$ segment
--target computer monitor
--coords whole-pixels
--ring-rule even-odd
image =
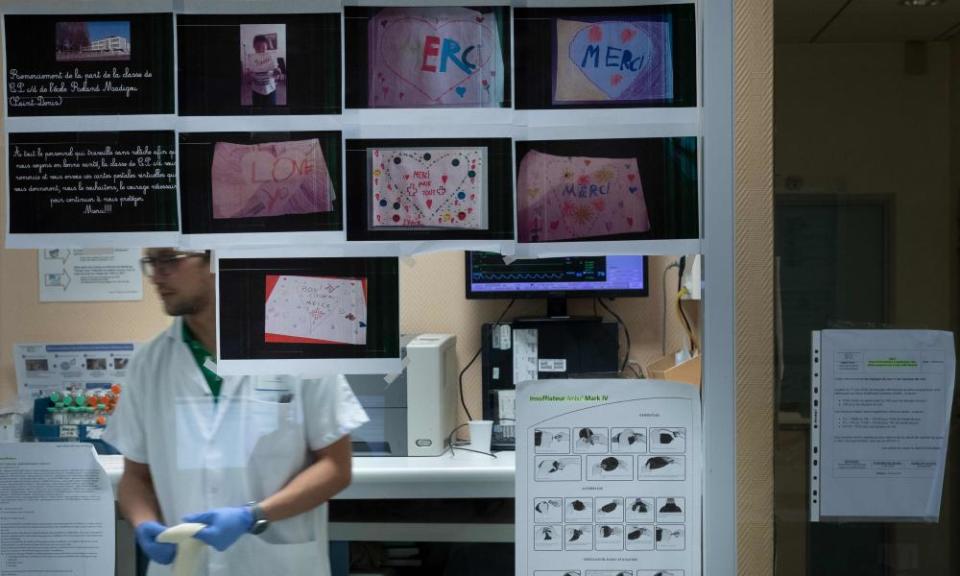
[[[519,259],[507,264],[500,254],[484,252],[466,252],[466,298],[472,299],[543,298],[547,300],[547,316],[552,317],[566,317],[566,298],[591,297],[647,297],[649,290],[646,256],[630,255],[619,255],[530,259]]]

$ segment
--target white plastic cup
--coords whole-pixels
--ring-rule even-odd
[[[490,453],[493,420],[474,420],[469,422],[469,431],[470,441],[469,448],[476,451]]]

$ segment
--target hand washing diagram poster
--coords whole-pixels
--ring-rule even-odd
[[[369,107],[496,107],[501,105],[504,95],[504,59],[501,49],[497,17],[495,13],[484,13],[466,8],[448,7],[386,8],[370,19],[368,35]]]
[[[365,279],[352,278],[310,277],[287,275],[266,275],[265,342],[325,343],[362,345],[366,344],[367,311],[365,287]]]
[[[468,147],[464,148],[413,148],[395,149],[373,148],[368,151],[371,213],[369,227],[446,228],[479,230],[487,228],[485,205],[486,201],[486,147]]]
[[[651,229],[639,167],[636,158],[603,158],[558,156],[530,150],[521,160],[518,172],[517,194],[518,212],[518,241],[523,242],[548,242],[591,238],[645,232]]]
[[[333,210],[332,199],[336,195],[318,139],[277,142],[248,145],[216,142],[211,173],[212,184],[213,218],[218,219],[261,217],[326,212]]]
[[[701,455],[699,391],[688,384],[651,380],[620,380],[542,380],[521,383],[517,390],[516,574],[526,576],[617,576],[698,576],[700,572],[700,549]]]
[[[556,50],[554,64],[554,103],[620,102],[625,103],[662,100],[671,100],[674,95],[670,20],[656,19],[648,20],[629,18],[595,21],[580,21],[557,18],[556,23]]]

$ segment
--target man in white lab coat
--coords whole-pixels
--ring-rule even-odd
[[[307,381],[296,377],[219,377],[216,372],[215,284],[207,253],[150,248],[142,260],[145,274],[153,280],[166,312],[175,318],[171,326],[140,350],[131,362],[128,383],[103,438],[124,454],[124,470],[117,495],[122,513],[134,526],[141,549],[151,558],[149,576],[169,575],[177,545],[157,542],[157,536],[166,528],[182,522],[200,522],[208,526],[194,536],[207,544],[198,574],[213,576],[329,575],[325,502],[348,485],[351,479],[351,447],[349,433],[368,420],[342,375]]]

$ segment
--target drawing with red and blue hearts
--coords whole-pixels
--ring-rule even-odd
[[[370,183],[371,227],[486,229],[485,192],[486,147],[453,148],[439,147],[435,148],[408,148],[396,149],[374,148],[369,149]]]
[[[672,99],[674,94],[670,20],[641,20],[623,19],[588,22],[558,19],[556,21],[556,54],[553,103],[599,102],[610,101],[634,102]]]

